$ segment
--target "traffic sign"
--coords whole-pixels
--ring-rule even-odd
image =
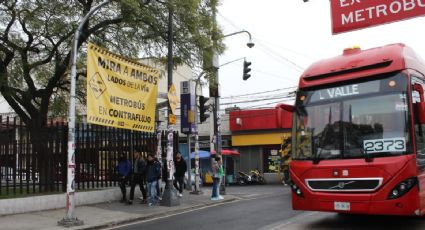
[[[176,114],[176,109],[178,105],[179,101],[176,90],[173,84],[170,87],[168,94],[168,98],[171,110],[173,114]]]
[[[169,124],[175,125],[177,120],[177,119],[176,115],[172,114],[169,114]]]

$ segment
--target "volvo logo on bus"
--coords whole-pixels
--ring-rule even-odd
[[[339,181],[341,182],[337,182],[339,183],[335,186],[330,187],[329,189],[344,189],[345,186],[356,182],[354,181],[349,181],[345,182],[343,181]]]

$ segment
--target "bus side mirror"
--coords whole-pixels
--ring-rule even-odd
[[[425,102],[419,102],[415,104],[416,110],[417,115],[419,124],[425,124]]]

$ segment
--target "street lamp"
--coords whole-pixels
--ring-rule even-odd
[[[172,181],[174,163],[173,158],[173,133],[174,129],[172,124],[170,124],[170,116],[172,113],[170,103],[168,103],[167,116],[168,114],[167,128],[168,132],[167,137],[167,151],[166,164],[163,164],[163,167],[167,167],[167,177],[166,184],[163,195],[161,204],[168,207],[180,205],[180,201],[177,196],[176,190],[173,188]],[[168,87],[167,88],[169,93],[171,87],[173,83],[173,8],[171,4],[168,7],[168,23],[167,30],[168,28],[167,44],[168,48],[167,61],[167,72],[168,78],[167,83]],[[163,1],[159,0],[153,0],[164,5],[168,4]],[[143,0],[145,4],[151,3],[151,0]],[[170,4],[172,0],[168,0]]]
[[[249,42],[248,40],[247,46],[250,48],[254,47],[255,44],[253,43],[251,33],[245,30],[241,30],[243,31],[240,31],[228,34],[223,36],[223,38],[229,37],[235,35],[242,33],[247,33],[249,37]]]
[[[218,84],[219,80],[218,71],[219,67],[218,54],[214,53],[213,67],[217,72],[215,75],[216,79],[213,80],[214,84],[210,84],[210,99],[213,103],[212,104],[212,115],[211,119],[214,121],[209,124],[211,124],[210,135],[210,151],[215,150],[217,155],[221,155],[222,149],[221,129],[220,127],[221,123],[219,120],[218,112],[220,109],[220,97]],[[225,35],[222,37],[224,38],[232,36],[243,33],[247,33],[249,37],[249,40],[247,44],[248,48],[252,48],[255,44],[253,43],[251,33],[245,30],[241,30],[236,32]],[[223,184],[222,182],[220,187],[221,192],[225,193],[225,179]]]
[[[67,159],[67,184],[66,207],[67,212],[65,217],[62,220],[58,221],[58,225],[68,227],[75,226],[79,226],[84,224],[82,220],[80,220],[74,216],[75,208],[75,139],[75,117],[76,95],[76,76],[77,74],[76,65],[78,54],[78,42],[84,26],[87,21],[89,17],[102,7],[110,3],[113,0],[105,0],[92,8],[84,17],[80,22],[76,31],[75,30],[73,45],[71,52],[72,56],[71,63],[70,100],[69,109],[68,136]]]
[[[76,116],[75,112],[76,102],[76,79],[77,73],[76,64],[78,56],[78,42],[80,38],[83,28],[90,16],[91,16],[102,7],[107,5],[113,1],[118,1],[116,0],[104,0],[104,1],[93,7],[83,18],[79,23],[74,35],[74,39],[72,48],[71,53],[71,68],[70,91],[70,100],[68,118],[68,135],[67,158],[67,183],[66,206],[66,216],[62,220],[58,221],[58,225],[67,227],[84,225],[84,221],[80,220],[74,216],[75,212],[75,167],[76,169],[75,160],[75,124]],[[150,2],[150,0],[141,0],[142,4],[146,4]]]

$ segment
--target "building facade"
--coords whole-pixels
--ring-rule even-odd
[[[239,171],[248,172],[253,169],[257,169],[265,174],[266,180],[270,182],[279,180],[280,167],[281,161],[281,154],[280,152],[283,141],[291,136],[292,114],[292,106],[283,104],[279,104],[274,108],[266,109],[244,110],[235,110],[230,112],[229,119],[229,125],[231,133],[231,142],[232,148],[240,153]]]

